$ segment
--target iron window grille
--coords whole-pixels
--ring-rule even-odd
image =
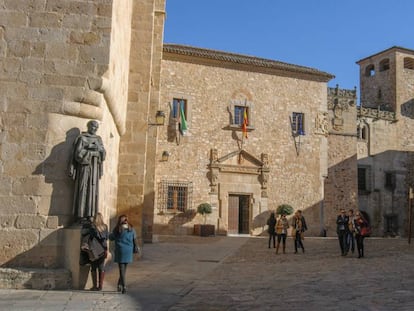
[[[184,212],[192,208],[192,200],[193,186],[192,182],[174,181],[170,181],[164,180],[159,183],[158,192],[158,208],[160,212]]]

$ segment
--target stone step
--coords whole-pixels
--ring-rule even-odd
[[[27,289],[50,290],[57,289],[55,290],[69,289],[72,287],[71,272],[65,269],[44,269],[22,268],[15,269],[13,268],[0,268],[0,288],[5,289]]]

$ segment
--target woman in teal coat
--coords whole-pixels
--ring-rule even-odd
[[[118,291],[121,291],[124,295],[126,292],[126,273],[127,265],[133,261],[133,255],[136,243],[136,231],[128,221],[128,217],[126,215],[122,215],[118,217],[118,222],[109,237],[110,240],[115,242],[115,256],[114,261],[118,263],[119,269]]]

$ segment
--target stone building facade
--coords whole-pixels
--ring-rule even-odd
[[[155,174],[154,234],[192,234],[194,224],[203,222],[201,216],[193,212],[200,203],[206,202],[212,205],[213,213],[207,217],[209,223],[215,225],[219,234],[262,234],[270,211],[275,210],[279,204],[289,204],[305,211],[311,234],[318,235],[320,231],[320,208],[324,192],[324,178],[327,174],[327,82],[334,76],[314,69],[246,56],[185,46],[165,45],[161,73],[161,92],[159,109],[167,113],[167,125],[159,129],[156,159],[157,163]],[[174,110],[183,103],[188,130],[185,134],[180,133],[179,117]],[[246,109],[248,116],[248,138],[243,137],[241,118],[237,119],[237,113]],[[303,130],[293,127],[299,113],[302,118]],[[170,154],[168,161],[161,161],[163,151]]]

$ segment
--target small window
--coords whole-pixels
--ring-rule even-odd
[[[367,140],[368,136],[368,129],[367,125],[362,125],[357,127],[357,138],[360,140]]]
[[[173,101],[172,109],[171,113],[173,118],[177,121],[179,130],[182,135],[186,135],[186,134],[188,130],[188,104],[186,99],[180,99],[174,98]]]
[[[389,189],[390,190],[394,190],[396,185],[396,177],[394,173],[390,172],[386,172],[385,175],[385,188]]]
[[[384,71],[389,70],[390,66],[389,61],[389,59],[386,59],[382,60],[379,64],[379,70],[380,72]]]
[[[291,120],[292,132],[298,135],[305,135],[304,120],[304,113],[293,112],[292,115]]]
[[[159,183],[159,190],[158,207],[160,211],[165,212],[184,212],[192,208],[192,182],[168,181],[163,181]]]
[[[371,189],[370,184],[370,168],[368,167],[358,167],[358,191],[361,195],[362,194],[370,192]]]
[[[179,99],[175,98],[173,99],[172,116],[173,118],[178,119],[180,118],[180,110],[181,108],[187,120],[187,100],[185,99]]]
[[[247,121],[249,118],[249,111],[248,107],[242,106],[234,106],[234,119],[233,124],[234,124],[242,126],[242,125],[244,121],[244,113],[246,110]]]
[[[414,60],[413,58],[405,57],[404,60],[404,67],[405,69],[409,69],[414,70]]]
[[[243,128],[243,124],[246,124],[246,128],[249,132],[254,130],[253,119],[253,105],[251,102],[244,100],[231,100],[229,105],[227,108],[230,116],[229,121],[229,125],[232,130],[237,130]]]
[[[370,65],[366,67],[365,75],[368,77],[376,75],[375,74],[375,69],[374,65]]]

